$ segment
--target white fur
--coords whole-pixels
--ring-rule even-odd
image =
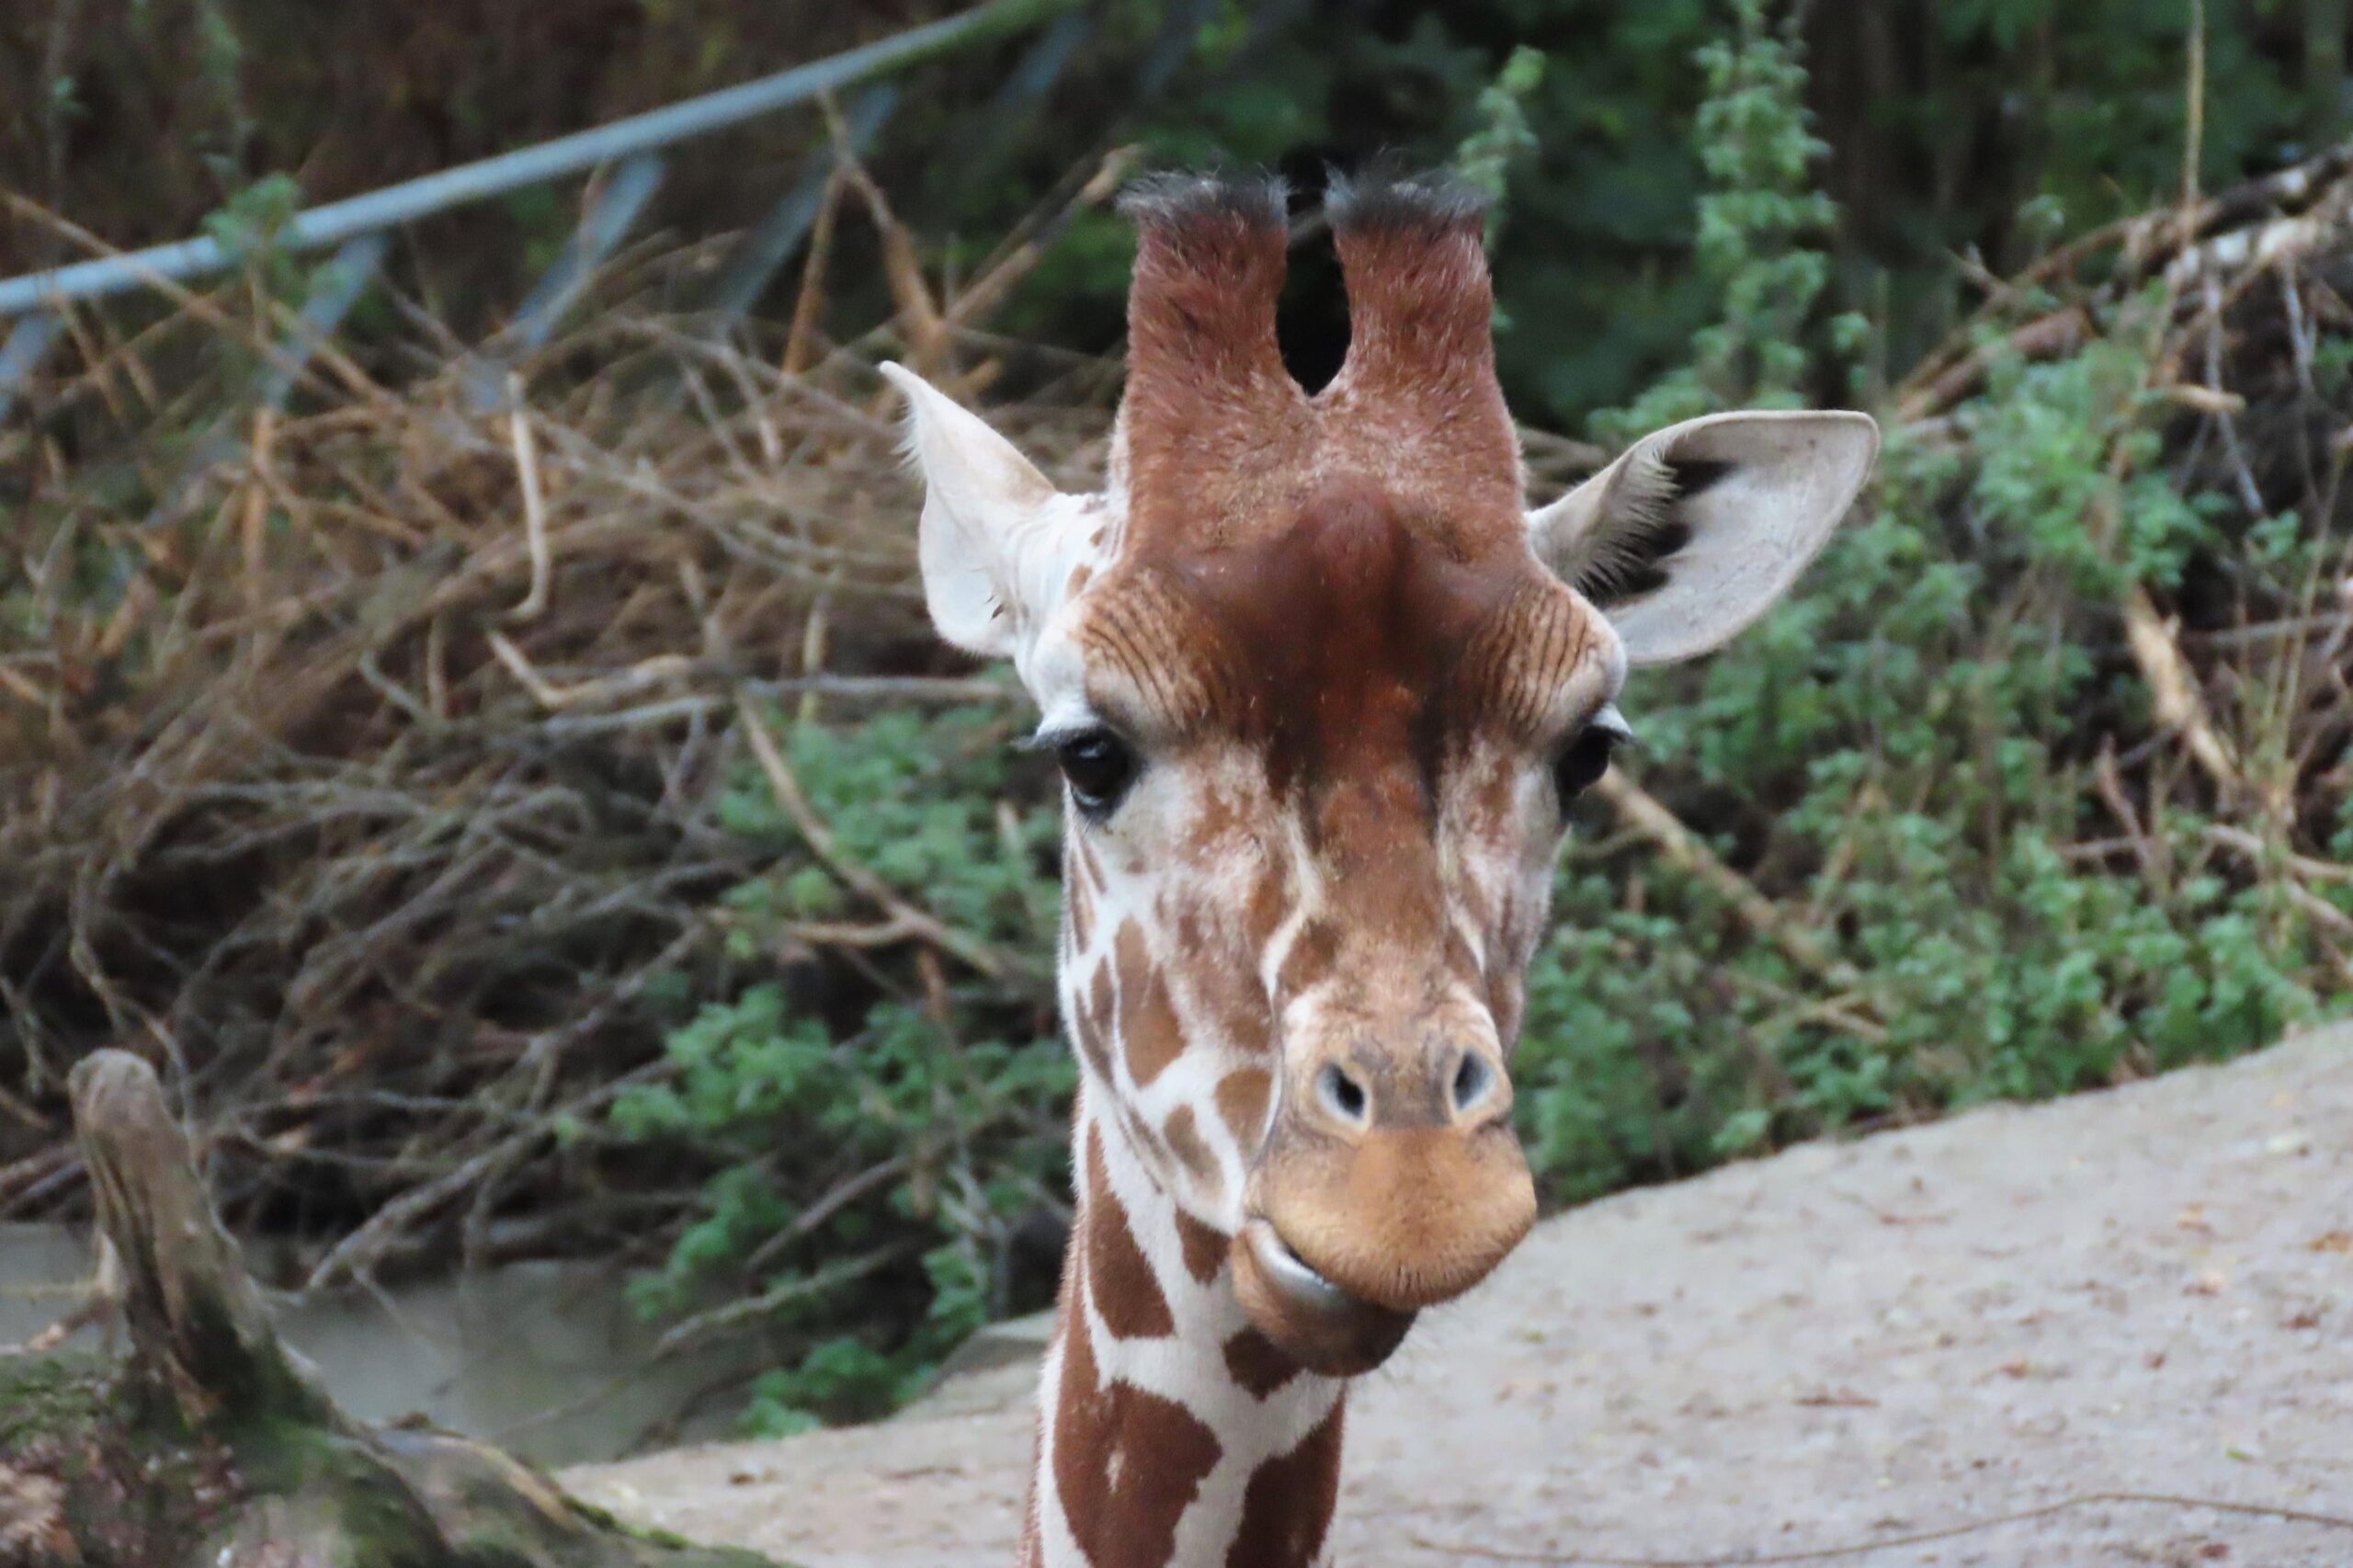
[[[1221,1448],[1219,1460],[1178,1524],[1173,1562],[1222,1562],[1235,1536],[1246,1483],[1263,1462],[1293,1450],[1327,1415],[1342,1392],[1340,1381],[1302,1372],[1262,1402],[1234,1384],[1223,1362],[1222,1346],[1247,1324],[1225,1270],[1203,1284],[1185,1266],[1173,1199],[1146,1169],[1110,1118],[1100,1128],[1109,1184],[1127,1218],[1129,1227],[1167,1302],[1176,1334],[1165,1338],[1120,1340],[1110,1335],[1089,1291],[1083,1303],[1100,1374],[1179,1403],[1210,1429]]]
[[[1074,571],[1097,558],[1096,537],[1106,529],[1104,496],[1063,494],[1005,437],[917,375],[892,362],[880,370],[909,401],[909,449],[926,481],[926,494],[918,531],[918,552],[927,607],[942,638],[978,654],[1025,663],[1041,627],[1066,598]]]

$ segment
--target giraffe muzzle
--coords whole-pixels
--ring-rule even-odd
[[[1231,1244],[1230,1261],[1237,1295],[1256,1327],[1284,1352],[1313,1372],[1331,1377],[1352,1377],[1377,1369],[1395,1351],[1417,1314],[1386,1308],[1351,1294],[1322,1277],[1293,1252],[1268,1221],[1256,1217],[1246,1222]]]
[[[1236,1294],[1260,1331],[1306,1366],[1331,1375],[1353,1375],[1379,1366],[1395,1348],[1421,1309],[1454,1299],[1484,1278],[1527,1233],[1536,1214],[1532,1178],[1511,1125],[1509,1084],[1498,1062],[1483,1052],[1434,1051],[1401,1062],[1390,1072],[1361,1051],[1295,1063],[1309,1089],[1285,1096],[1245,1193],[1245,1221],[1231,1246]],[[1322,1090],[1336,1060],[1345,1061],[1358,1092]],[[1427,1079],[1437,1090],[1407,1089]]]

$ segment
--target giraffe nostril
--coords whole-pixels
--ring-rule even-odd
[[[1326,1062],[1317,1074],[1315,1084],[1318,1096],[1326,1108],[1345,1122],[1357,1127],[1367,1125],[1370,1119],[1370,1096],[1361,1083],[1337,1062]]]
[[[1494,1078],[1494,1070],[1482,1055],[1474,1051],[1465,1051],[1456,1068],[1450,1087],[1452,1105],[1457,1114],[1468,1111],[1483,1098]]]

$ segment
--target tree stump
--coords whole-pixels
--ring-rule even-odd
[[[368,1428],[338,1409],[302,1362],[279,1342],[235,1245],[220,1225],[153,1072],[134,1055],[108,1050],[81,1062],[70,1078],[77,1141],[95,1187],[99,1232],[113,1252],[130,1352],[118,1365],[42,1355],[0,1358],[0,1568],[779,1568],[747,1551],[706,1549],[630,1528],[568,1495],[544,1475],[489,1446],[439,1431]]]

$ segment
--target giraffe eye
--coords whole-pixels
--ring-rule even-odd
[[[1108,730],[1097,728],[1078,733],[1056,743],[1055,749],[1058,762],[1080,812],[1097,821],[1109,813],[1131,787],[1139,769],[1133,750]]]
[[[1565,744],[1553,760],[1553,776],[1560,802],[1563,807],[1596,783],[1606,771],[1618,747],[1632,739],[1631,732],[1614,705],[1605,705],[1584,728]]]

